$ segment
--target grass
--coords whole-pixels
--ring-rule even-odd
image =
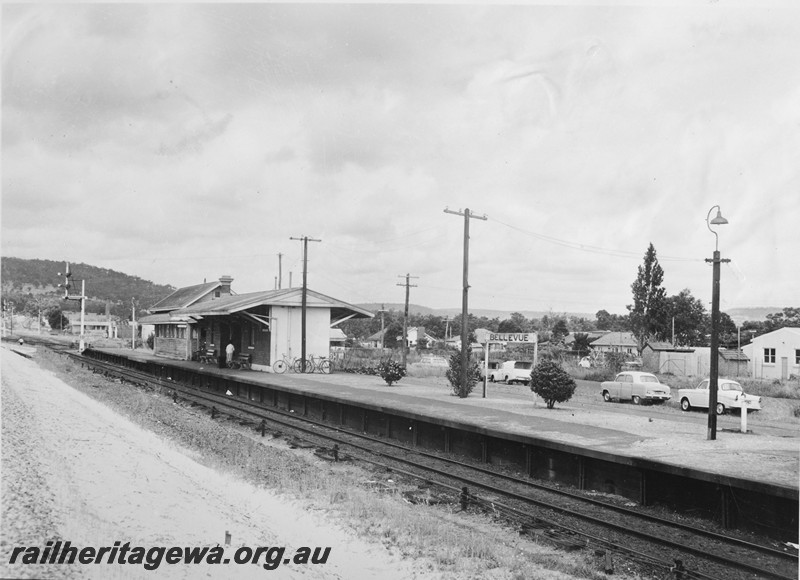
[[[253,429],[219,419],[211,420],[208,414],[173,405],[170,397],[102,378],[55,354],[45,352],[38,357],[41,365],[56,372],[64,381],[90,396],[101,401],[138,424],[182,446],[201,463],[219,471],[231,473],[249,482],[303,501],[310,507],[323,510],[355,532],[427,564],[429,571],[446,578],[535,578],[545,580],[568,577],[598,580],[607,577],[600,572],[599,557],[589,550],[567,553],[522,538],[515,532],[478,513],[456,513],[456,497],[452,504],[435,506],[409,505],[399,494],[404,490],[416,489],[416,484],[382,485],[387,492],[376,492],[366,481],[398,479],[396,475],[371,472],[349,463],[328,464],[317,460],[309,452],[299,453],[286,447],[267,445]]]

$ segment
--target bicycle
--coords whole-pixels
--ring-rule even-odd
[[[323,356],[318,356],[310,355],[306,361],[305,368],[307,373],[313,373],[317,371],[324,374],[330,374],[333,369],[333,363],[327,358]],[[298,359],[295,363],[295,372],[302,372],[303,364],[302,366],[303,359]]]
[[[302,359],[289,359],[284,352],[281,359],[275,361],[272,365],[273,372],[280,374],[286,373],[287,369],[292,369],[292,371],[298,373],[302,371]]]

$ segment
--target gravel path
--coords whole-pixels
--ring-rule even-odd
[[[0,548],[0,576],[28,578],[200,578],[262,578],[266,572],[275,578],[419,578],[414,562],[391,555],[383,547],[355,537],[327,521],[274,494],[198,464],[187,453],[127,421],[103,405],[74,390],[36,364],[0,348],[2,367],[2,544]],[[156,574],[134,564],[8,565],[12,547],[22,545],[44,548],[47,540],[69,540],[74,546],[112,546],[116,540],[135,546],[213,546],[224,544],[226,531],[232,535],[231,546],[224,556],[232,558],[237,546],[287,546],[286,555],[291,556],[298,546],[333,548],[326,565],[286,565],[268,573],[259,565],[219,565],[161,564]]]

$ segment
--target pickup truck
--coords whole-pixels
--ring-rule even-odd
[[[500,367],[494,370],[489,373],[489,379],[491,382],[504,381],[509,384],[517,382],[526,385],[530,383],[532,367],[533,363],[528,361],[506,361],[500,365]]]

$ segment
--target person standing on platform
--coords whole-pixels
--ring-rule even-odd
[[[232,363],[234,354],[235,348],[231,340],[229,342],[226,348],[226,361],[229,366]]]

